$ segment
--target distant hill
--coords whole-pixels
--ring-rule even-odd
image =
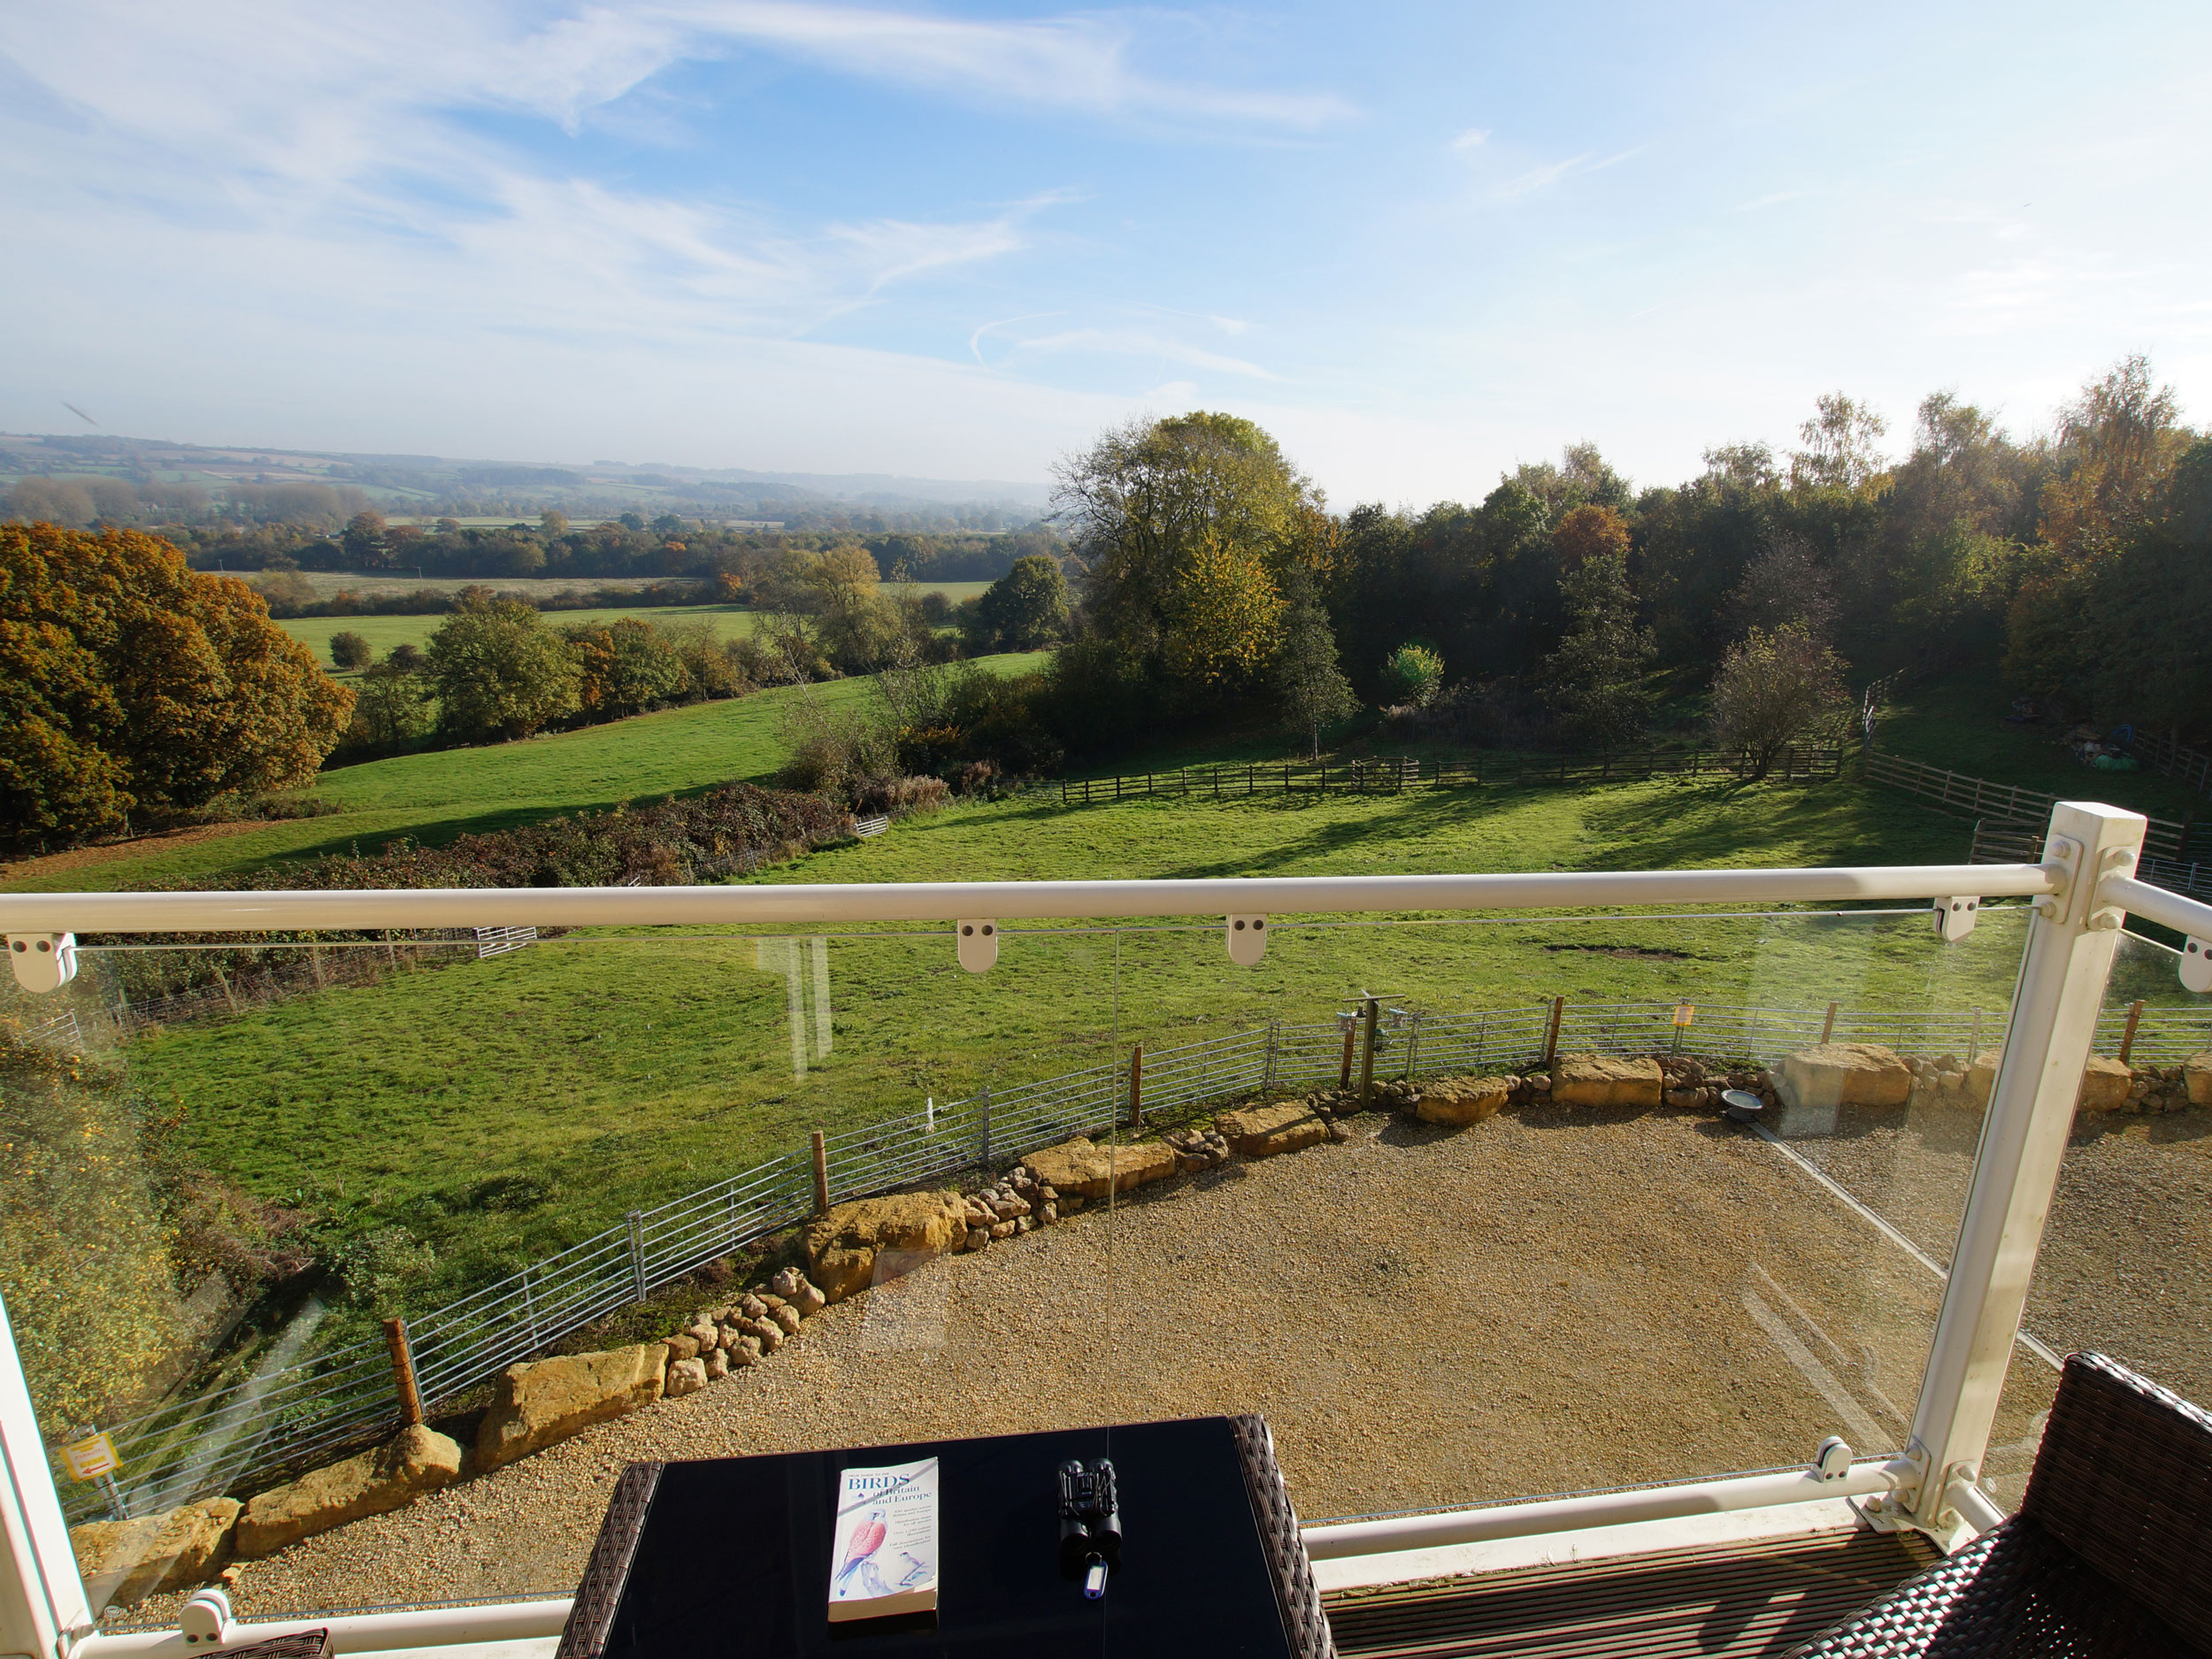
[[[180,514],[253,500],[273,486],[311,486],[331,491],[346,508],[369,504],[390,516],[531,517],[549,508],[582,519],[634,511],[889,531],[941,528],[1007,529],[1035,518],[1048,503],[1047,485],[1000,480],[945,480],[874,473],[830,474],[680,466],[659,462],[556,463],[394,454],[306,451],[260,446],[213,447],[109,434],[0,434],[0,491],[27,476],[73,478],[106,488],[130,486],[142,501],[172,503]]]

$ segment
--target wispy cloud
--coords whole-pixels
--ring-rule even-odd
[[[1486,144],[1492,135],[1489,128],[1468,128],[1455,135],[1448,142],[1447,148],[1455,152],[1463,152],[1476,149]]]
[[[1549,188],[1568,177],[1585,175],[1609,169],[1640,155],[1646,146],[1640,145],[1596,160],[1585,154],[1530,169],[1493,188],[1489,194],[1493,200],[1510,201]]]
[[[887,9],[798,4],[795,0],[703,0],[695,5],[653,8],[634,15],[641,32],[672,25],[703,36],[776,48],[848,73],[971,97],[1004,99],[1101,114],[1134,113],[1311,130],[1345,119],[1356,111],[1335,93],[1243,88],[1152,75],[1133,65],[1133,26],[1090,16],[1036,19],[960,19]]]
[[[1046,334],[1025,337],[1014,342],[1018,351],[1043,354],[1080,353],[1162,360],[1260,380],[1279,380],[1284,378],[1255,363],[1210,351],[1164,334],[1143,329],[1085,326]]]
[[[1801,198],[1804,193],[1796,189],[1788,189],[1762,196],[1737,204],[1727,211],[1739,213],[1757,211]]]

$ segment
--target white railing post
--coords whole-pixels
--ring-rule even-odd
[[[73,1549],[4,1303],[0,1303],[0,1652],[52,1659],[93,1626],[92,1614]]]
[[[2089,1056],[2124,913],[2095,903],[2099,879],[2131,872],[2147,827],[2143,816],[2099,805],[2060,802],[2053,810],[2045,857],[2067,868],[2064,890],[2036,903],[2005,1044],[1985,1120],[1964,1213],[1915,1413],[1909,1453],[1924,1471],[1909,1507],[1913,1523],[1941,1536],[1959,1525],[1949,1487],[1973,1485],[1979,1476]]]

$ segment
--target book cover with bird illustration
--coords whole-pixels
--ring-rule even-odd
[[[845,1470],[841,1476],[832,1549],[828,1617],[833,1623],[935,1610],[938,1587],[938,1459],[931,1458],[907,1464]]]

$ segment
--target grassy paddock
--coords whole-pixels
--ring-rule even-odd
[[[1884,717],[1877,736],[1878,746],[1906,757],[1971,776],[2048,792],[2068,799],[2099,801],[2179,821],[2212,811],[2212,805],[2182,784],[2147,768],[2137,772],[2103,772],[2082,766],[2062,740],[2069,727],[2054,722],[2018,726],[2007,720],[2012,693],[1998,680],[1987,676],[1947,679],[1909,687]]]
[[[399,643],[425,647],[430,636],[446,618],[443,615],[295,618],[279,619],[278,626],[313,650],[320,662],[331,667],[329,641],[333,634],[343,631],[354,632],[367,639],[380,660]],[[750,637],[757,629],[759,613],[738,605],[704,604],[680,606],[631,607],[546,611],[547,624],[556,628],[577,626],[603,626],[626,618],[639,618],[661,626],[706,622],[719,640]]]

